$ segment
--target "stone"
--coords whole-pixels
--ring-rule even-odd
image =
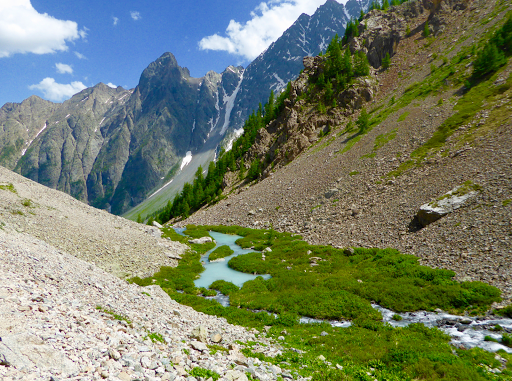
[[[222,335],[218,332],[214,332],[214,333],[210,335],[210,340],[215,343],[220,343],[222,340]]]
[[[246,375],[242,372],[237,370],[229,370],[224,376],[224,378],[229,381],[248,381],[248,379]]]
[[[331,188],[333,189],[329,189],[324,195],[325,198],[329,199],[339,193],[339,189],[335,188]]]
[[[193,349],[200,351],[205,351],[208,349],[205,343],[198,341],[192,341],[190,344]]]
[[[210,237],[202,237],[200,238],[189,240],[189,243],[194,244],[202,244],[209,243],[213,242],[213,239]]]
[[[192,330],[191,335],[192,337],[204,343],[206,343],[207,339],[207,330],[205,326],[203,325],[201,325],[196,327]]]
[[[344,249],[344,254],[348,256],[354,255],[355,251],[353,248],[349,247]]]
[[[320,355],[316,358],[320,361],[324,361],[327,359],[322,355]]]
[[[132,379],[130,375],[128,373],[124,372],[120,372],[117,376],[121,381],[131,381]]]
[[[469,186],[464,185],[457,187],[439,198],[421,206],[416,216],[420,224],[425,227],[461,207],[469,199],[474,197],[479,193]]]
[[[150,369],[150,368],[152,364],[151,360],[148,357],[144,356],[140,359],[140,363],[143,368]]]
[[[154,221],[153,220],[152,225],[160,229],[161,229],[164,227],[156,221]]]

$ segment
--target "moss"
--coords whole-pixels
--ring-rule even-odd
[[[507,206],[511,204],[512,203],[512,199],[507,199],[503,201],[502,204],[502,205],[506,207]]]

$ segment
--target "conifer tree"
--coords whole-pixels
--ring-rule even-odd
[[[356,124],[359,128],[359,133],[361,134],[367,131],[369,127],[370,123],[369,122],[369,115],[366,110],[366,108],[363,108],[357,120],[356,119]]]
[[[430,33],[430,30],[428,21],[426,21],[425,24],[423,34],[424,37],[429,37]]]
[[[382,67],[385,71],[386,70],[390,67],[391,61],[391,59],[389,53],[388,51],[382,61]]]
[[[386,11],[387,9],[388,11],[390,4],[389,6],[389,2],[388,0],[384,0],[382,5],[382,9]]]

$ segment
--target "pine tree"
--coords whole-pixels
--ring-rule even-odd
[[[384,0],[382,5],[382,9],[386,11],[387,9],[388,11],[390,4],[389,6],[389,2],[388,0]]]
[[[354,75],[357,76],[365,76],[369,75],[370,71],[370,68],[368,60],[366,55],[362,51],[358,51],[354,56]]]
[[[473,74],[476,78],[481,77],[488,73],[494,72],[506,62],[504,54],[492,43],[488,43],[477,55],[477,57],[473,65]]]
[[[429,37],[430,33],[430,30],[428,21],[427,20],[424,27],[423,36],[425,37]]]
[[[389,53],[388,51],[382,61],[382,67],[385,71],[386,70],[390,67],[391,61],[391,59]]]
[[[366,108],[363,108],[357,120],[356,119],[356,124],[359,128],[359,133],[361,134],[367,131],[369,127],[370,123],[369,122],[369,115],[366,110]]]

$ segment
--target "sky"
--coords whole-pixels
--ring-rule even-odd
[[[327,0],[203,0],[199,1],[155,0],[75,0],[71,1],[55,0],[0,0],[0,107],[7,102],[20,102],[34,94],[54,102],[61,102],[87,87],[93,86],[100,82],[113,86],[122,86],[130,90],[137,85],[142,71],[152,62],[166,52],[174,53],[180,66],[187,67],[193,77],[202,77],[210,70],[221,72],[230,65],[241,65],[245,67],[283,33],[303,13],[311,14]]]

